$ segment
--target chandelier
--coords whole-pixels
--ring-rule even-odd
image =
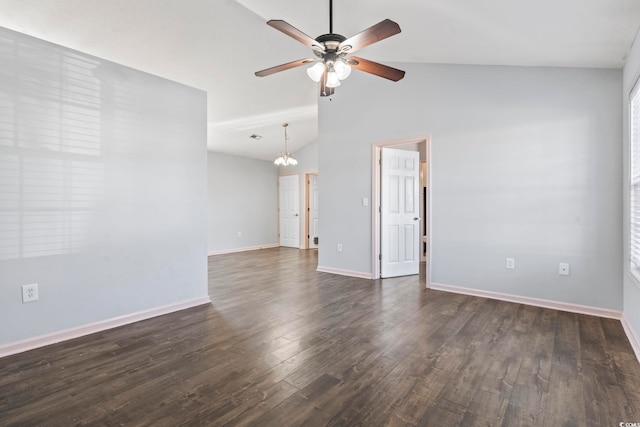
[[[297,165],[298,162],[292,154],[288,152],[287,144],[288,138],[287,131],[288,123],[284,123],[283,125],[284,131],[284,151],[278,155],[278,157],[274,160],[274,164],[278,166],[282,166]]]

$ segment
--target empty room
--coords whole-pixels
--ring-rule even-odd
[[[519,2],[492,0],[366,2],[362,0],[132,0],[0,0],[0,426],[144,425],[316,426],[640,426],[640,24],[640,4],[632,0]]]

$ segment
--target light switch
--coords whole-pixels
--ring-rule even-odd
[[[363,198],[362,199],[362,205],[363,207],[367,207],[369,203],[368,200],[369,199],[365,197]]]

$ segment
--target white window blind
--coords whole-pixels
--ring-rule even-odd
[[[630,95],[630,190],[630,254],[631,270],[640,280],[640,85],[636,84]]]

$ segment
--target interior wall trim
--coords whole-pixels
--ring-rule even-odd
[[[367,279],[373,279],[371,272],[360,272],[340,269],[328,267],[318,266],[317,269],[318,272],[323,272],[340,275],[345,276],[360,278]]]
[[[281,245],[278,243],[274,243],[270,244],[245,247],[238,248],[228,249],[213,251],[208,252],[208,256],[212,256],[226,254],[242,252],[249,251],[266,249],[278,247]]]
[[[11,343],[0,345],[0,358],[24,352],[30,350],[61,342],[129,324],[155,317],[202,305],[212,303],[208,295],[203,297],[197,298],[153,308],[84,325]]]
[[[487,291],[455,286],[431,282],[431,289],[493,299],[553,309],[575,313],[619,320],[623,317],[621,311],[581,305],[550,300],[541,299]]]
[[[627,321],[626,317],[623,312],[621,319],[621,322],[624,330],[633,349],[637,359],[640,364],[640,341],[639,334],[635,333],[629,322]]]

